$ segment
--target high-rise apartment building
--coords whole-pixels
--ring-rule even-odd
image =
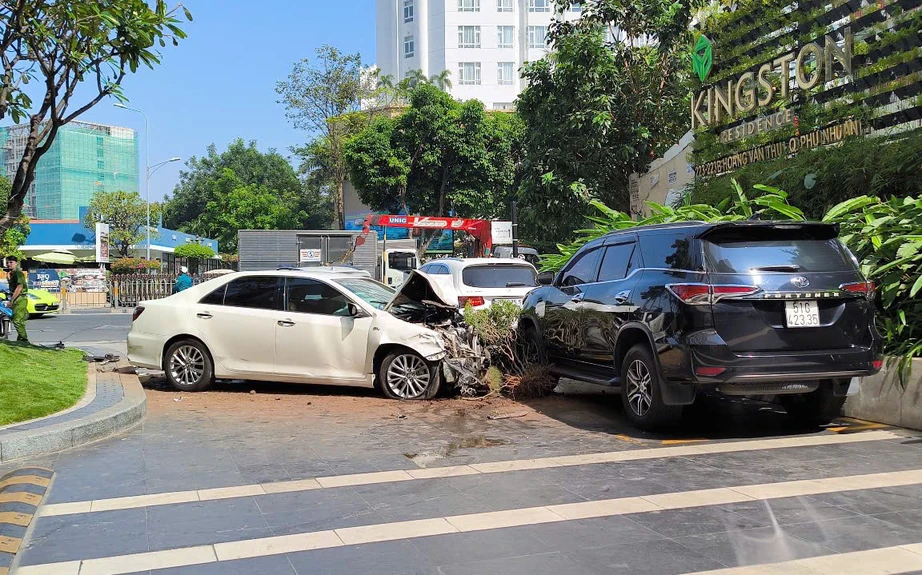
[[[111,126],[75,121],[60,127],[52,146],[37,162],[34,182],[27,196],[25,213],[39,219],[78,219],[80,207],[87,206],[95,192],[139,191],[138,140],[135,131],[129,128]],[[23,155],[29,131],[28,124],[0,128],[0,173],[12,179]]]
[[[546,33],[555,14],[553,0],[377,0],[376,22],[377,42],[377,64],[382,73],[399,80],[414,70],[420,70],[428,77],[449,70],[452,84],[451,95],[463,100],[479,98],[489,109],[510,109],[523,86],[519,71],[524,63],[540,59],[547,52]],[[575,2],[566,18],[577,17],[581,7]]]

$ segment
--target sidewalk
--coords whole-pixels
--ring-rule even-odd
[[[56,452],[99,440],[135,426],[146,414],[146,397],[138,378],[123,361],[118,364],[88,364],[88,388],[86,396],[72,408],[44,418],[15,424],[0,428],[0,463]]]

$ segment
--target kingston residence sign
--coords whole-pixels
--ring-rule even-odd
[[[853,36],[850,27],[843,29],[844,44],[841,48],[829,34],[824,37],[823,44],[812,42],[763,64],[756,70],[749,70],[735,77],[715,84],[692,95],[691,108],[692,130],[711,127],[734,118],[740,113],[754,112],[758,107],[770,106],[777,97],[788,101],[792,96],[791,89],[792,77],[798,88],[806,91],[835,78],[835,67],[837,63],[848,76],[852,73]],[[706,78],[711,68],[713,57],[710,41],[701,35],[692,56],[694,70],[700,78]],[[781,81],[777,89],[772,79],[777,76]]]

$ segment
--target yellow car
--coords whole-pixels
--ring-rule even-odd
[[[26,294],[28,302],[28,311],[31,318],[41,317],[50,313],[57,313],[60,309],[60,301],[55,295],[45,290],[37,289],[30,289]],[[4,281],[0,281],[0,299],[8,299],[9,295],[9,289],[8,282]]]

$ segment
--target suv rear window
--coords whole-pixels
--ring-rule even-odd
[[[705,241],[704,246],[709,271],[717,273],[784,272],[823,272],[852,271],[857,269],[850,255],[837,239],[822,240],[818,239],[761,239],[756,240],[721,241],[717,242]]]
[[[523,287],[537,287],[536,271],[531,266],[510,264],[498,264],[496,265],[483,265],[466,267],[462,271],[462,282],[469,287],[490,288]]]

